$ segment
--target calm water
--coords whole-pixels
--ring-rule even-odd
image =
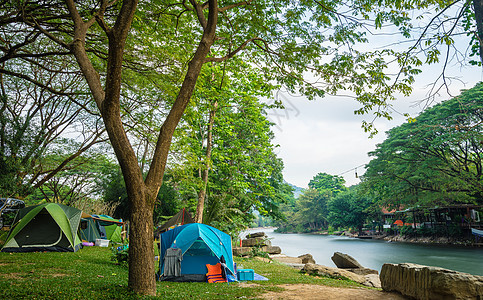
[[[483,248],[470,248],[451,246],[427,245],[403,243],[390,242],[375,240],[364,240],[353,238],[334,236],[327,236],[304,234],[282,234],[273,232],[273,229],[265,229],[263,230],[271,239],[272,245],[280,246],[283,254],[294,257],[308,253],[312,254],[317,264],[335,267],[331,259],[334,252],[340,252],[348,254],[355,258],[363,266],[381,271],[380,270],[384,263],[413,263],[446,268],[476,275],[483,275]],[[262,230],[255,230],[257,232]]]

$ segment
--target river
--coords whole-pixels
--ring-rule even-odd
[[[271,240],[272,245],[281,247],[282,253],[288,256],[296,257],[303,254],[310,253],[314,258],[317,264],[335,267],[331,259],[334,252],[340,252],[348,254],[355,258],[362,266],[381,271],[383,263],[412,263],[440,267],[477,275],[483,276],[483,248],[475,248],[440,245],[414,244],[409,243],[389,242],[378,240],[367,240],[338,236],[332,236],[304,234],[283,234],[273,232],[273,229],[255,229],[247,232],[257,232],[262,231],[266,233]]]

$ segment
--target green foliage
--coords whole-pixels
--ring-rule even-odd
[[[283,181],[282,174],[283,163],[275,154],[275,147],[272,143],[273,135],[265,111],[268,107],[260,101],[258,97],[268,97],[273,87],[263,75],[259,74],[248,64],[241,60],[235,60],[222,66],[206,65],[201,75],[191,104],[187,109],[184,119],[177,131],[172,151],[178,154],[178,163],[173,168],[173,177],[183,201],[196,205],[201,191],[206,189],[203,222],[224,230],[237,236],[237,232],[251,224],[254,218],[252,214],[256,209],[261,215],[279,218],[278,205],[283,202],[290,189]],[[203,174],[208,170],[208,178],[205,186]],[[208,144],[211,149],[208,153]]]
[[[115,261],[118,264],[122,266],[127,268],[128,266],[128,255],[129,255],[128,251],[128,247],[124,246],[119,246],[121,247],[112,247],[111,250],[112,254],[111,259],[111,261]]]
[[[361,230],[366,219],[370,217],[375,220],[380,219],[380,212],[378,208],[374,206],[373,199],[367,195],[364,195],[362,190],[355,186],[348,189],[344,186],[344,179],[339,176],[335,176],[324,173],[318,173],[309,183],[310,188],[304,191],[294,203],[288,203],[281,206],[281,211],[284,213],[286,221],[274,223],[278,226],[277,232],[310,232],[328,229],[333,233],[334,228],[346,228],[355,227]]]
[[[103,201],[114,207],[113,217],[128,220],[130,216],[130,207],[124,180],[120,169],[116,167],[112,169],[110,174],[103,179],[102,187]],[[165,175],[162,186],[160,188],[156,202],[153,216],[155,224],[163,223],[166,219],[168,217],[175,215],[183,206],[178,193],[171,185],[171,178],[169,175]]]
[[[361,232],[364,224],[370,214],[370,209],[373,204],[372,200],[365,195],[362,195],[358,187],[354,187],[346,191],[342,192],[335,197],[331,198],[327,204],[328,208],[328,220],[333,226],[347,228],[354,227],[359,229],[359,232]]]
[[[326,173],[319,173],[309,182],[308,186],[313,189],[315,189],[320,192],[330,192],[334,197],[340,192],[346,190],[344,178],[340,176],[334,175],[330,175]]]
[[[400,232],[401,235],[407,237],[414,237],[416,233],[416,230],[411,226],[406,225],[401,227],[399,232]]]
[[[415,122],[407,123],[392,129],[388,133],[388,138],[371,153],[372,159],[363,178],[363,187],[377,197],[382,205],[397,207],[404,205],[419,205],[423,207],[430,205],[445,205],[459,203],[472,203],[479,204],[483,203],[483,146],[480,142],[483,138],[483,128],[481,114],[483,107],[483,84],[478,84],[473,88],[464,92],[459,96],[436,105],[426,110],[417,117]]]
[[[400,235],[411,238],[414,237],[448,237],[461,238],[462,234],[462,230],[460,224],[448,224],[447,226],[423,227],[414,228],[408,225],[403,226],[399,229]]]

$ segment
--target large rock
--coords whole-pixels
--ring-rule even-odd
[[[263,237],[256,237],[254,238],[250,238],[242,240],[242,247],[246,247],[263,246],[271,246],[271,241]]]
[[[303,254],[305,255],[301,255],[297,257],[302,259],[302,263],[305,264],[310,263],[314,264],[316,263],[312,255],[310,254]]]
[[[370,287],[381,288],[381,282],[379,276],[376,274],[369,274],[364,276],[365,280],[366,281],[362,284]]]
[[[328,267],[320,265],[315,264],[307,263],[302,270],[302,271],[312,275],[316,275],[327,276],[335,278],[343,278],[348,279],[369,287],[381,288],[381,282],[376,274],[362,275],[356,274],[344,269]]]
[[[342,253],[338,252],[335,252],[333,256],[331,258],[332,260],[338,268],[347,269],[352,269],[365,268],[357,262],[354,258],[347,254]]]
[[[343,269],[360,275],[379,275],[379,272],[376,270],[368,268],[355,268],[351,269]]]
[[[404,295],[417,299],[427,300],[431,299],[456,299],[479,300],[483,299],[483,276],[478,276],[435,267],[406,263],[401,264],[384,264],[382,268],[380,276],[382,287],[385,291],[396,291]]]
[[[263,237],[267,237],[265,233],[263,232],[258,232],[254,233],[251,233],[246,235],[247,240],[249,238]]]
[[[374,287],[378,287],[374,279],[374,275],[367,275],[368,279],[366,276],[356,274],[352,272],[343,269],[337,268],[328,267],[320,265],[308,263],[303,267],[302,271],[312,275],[318,275],[327,276],[335,278],[343,278],[351,280],[367,286]]]
[[[280,254],[281,252],[281,248],[278,246],[264,246],[260,249],[263,251],[268,253],[269,254]]]
[[[233,256],[247,256],[251,254],[252,250],[252,248],[250,247],[234,247],[232,248]]]
[[[283,254],[279,254],[277,255],[270,255],[270,258],[275,261],[282,263],[298,264],[302,264],[302,259],[297,257],[290,257]]]

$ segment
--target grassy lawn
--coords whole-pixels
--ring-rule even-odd
[[[35,253],[0,253],[0,299],[137,299],[141,298],[130,292],[127,286],[128,275],[127,268],[117,265],[111,259],[111,252],[110,248],[92,247],[86,247],[75,253],[59,253],[55,252]],[[246,268],[254,269],[256,273],[267,277],[270,281],[255,281],[248,285],[244,283],[221,283],[217,284],[158,282],[157,298],[164,299],[222,299],[245,298],[253,299],[265,292],[270,290],[275,291],[280,290],[277,284],[295,283],[319,284],[342,287],[361,286],[353,282],[322,277],[307,276],[289,267],[276,263],[267,263],[255,259],[235,258],[236,262]],[[154,297],[143,297],[147,299]]]

